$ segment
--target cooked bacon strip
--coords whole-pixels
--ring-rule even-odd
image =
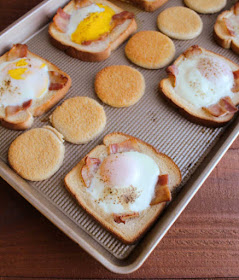
[[[227,31],[230,36],[235,36],[236,34],[234,29],[229,19],[227,18],[223,18],[222,20],[224,23]]]
[[[132,212],[134,213],[122,214],[115,214],[114,212],[113,217],[115,222],[117,223],[121,223],[125,224],[126,220],[132,218],[138,217],[139,215],[139,213],[137,212]]]
[[[222,116],[228,113],[233,113],[237,112],[237,108],[234,105],[230,97],[223,97],[225,98],[221,98],[219,102],[208,107],[203,107],[204,110],[208,113],[216,117]]]
[[[53,21],[57,29],[61,32],[65,33],[67,31],[67,27],[69,23],[70,19],[71,16],[65,12],[64,11],[62,8],[58,8],[57,12],[58,13],[54,16]]]
[[[187,50],[184,52],[184,56],[187,58],[190,58],[201,54],[202,53],[202,49],[197,45],[194,45],[192,46]]]
[[[233,91],[234,93],[239,91],[239,70],[233,72],[234,78],[234,85],[232,89],[232,93]]]
[[[158,181],[155,187],[155,196],[152,200],[150,204],[151,206],[154,205],[164,202],[172,200],[171,199],[171,193],[168,187],[168,174],[163,174],[165,175],[159,175],[158,177]]]
[[[135,151],[139,151],[138,141],[135,139],[131,139],[124,141],[120,143],[112,144],[111,143],[108,147],[108,153],[110,154],[114,154],[124,152]]]
[[[174,65],[169,66],[166,70],[167,73],[169,77],[173,79],[173,85],[175,88],[176,84],[176,75],[178,74],[178,70],[177,66],[173,64]]]
[[[214,104],[212,105],[211,105],[207,107],[202,107],[203,111],[204,110],[211,115],[217,117],[221,116],[225,114],[226,114],[227,111],[218,104]]]
[[[7,106],[5,109],[5,111],[6,117],[14,115],[19,112],[25,110],[31,106],[32,104],[32,100],[32,99],[25,102],[20,106],[19,105],[15,106]]]
[[[234,113],[238,111],[237,106],[236,108],[232,101],[230,97],[227,96],[227,97],[222,98],[219,102],[219,104],[222,108],[226,110],[227,113]]]
[[[85,7],[90,6],[93,2],[89,0],[75,0],[75,6],[77,9]]]
[[[56,71],[49,71],[50,83],[49,90],[58,90],[63,88],[67,82],[68,80],[69,79],[65,76]]]
[[[8,53],[7,57],[7,61],[11,61],[19,58],[27,57],[28,49],[27,45],[23,44],[17,44],[12,47],[12,48]]]
[[[233,11],[235,15],[239,15],[239,2],[238,2],[234,5],[233,10]]]
[[[112,19],[113,21],[113,27],[114,25],[113,29],[114,28],[119,25],[124,23],[127,19],[132,19],[134,18],[134,14],[130,12],[126,11],[123,11],[123,12],[113,15]]]
[[[82,45],[86,45],[87,46],[94,42],[101,41],[105,40],[108,36],[109,34],[109,32],[107,32],[105,33],[98,38],[99,39],[84,41],[83,40]]]
[[[87,188],[90,187],[91,182],[101,163],[100,159],[96,158],[92,158],[87,156],[85,159],[85,166],[84,164],[81,170],[81,175],[84,183]]]

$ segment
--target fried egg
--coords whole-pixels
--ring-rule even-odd
[[[129,151],[131,152],[126,152],[109,155],[103,160],[92,181],[90,186],[87,190],[92,196],[95,202],[99,204],[107,213],[127,213],[130,211],[139,212],[149,207],[152,200],[160,172],[157,164],[152,158],[145,154],[135,151]]]
[[[112,17],[115,13],[113,9],[105,5],[101,4],[92,4],[88,6],[77,10],[74,10],[71,16],[67,32],[70,37],[72,41],[78,44],[82,44],[82,42],[87,41],[96,40],[100,38],[103,34],[108,33],[112,30],[113,26],[111,25],[111,21]]]
[[[40,60],[35,58],[20,58],[13,61],[5,62],[0,65],[0,103],[3,107],[12,106],[20,106],[25,102],[31,99],[33,100],[38,98],[42,98],[48,90],[49,84],[49,80],[48,69],[47,65]]]
[[[215,104],[223,97],[232,95],[232,89],[234,82],[234,78],[233,73],[229,65],[220,58],[203,54],[201,55],[186,59],[182,61],[178,67],[178,73],[176,77],[176,83],[175,92],[184,99],[186,100],[197,108],[211,106],[209,105]]]

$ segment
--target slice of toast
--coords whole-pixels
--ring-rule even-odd
[[[148,12],[152,12],[159,8],[169,0],[121,0],[121,1],[130,3]]]
[[[239,89],[237,86],[237,90],[231,97],[231,102],[234,103],[230,105],[234,107],[234,108],[233,112],[227,112],[224,114],[219,116],[215,116],[209,113],[205,108],[196,106],[180,96],[179,94],[176,94],[175,90],[177,83],[177,68],[181,63],[187,59],[190,59],[190,56],[197,55],[205,54],[217,58],[222,59],[230,68],[234,75],[234,79],[236,79],[239,72],[237,72],[239,69],[239,65],[220,55],[210,51],[198,46],[192,46],[179,56],[171,66],[167,70],[168,74],[168,78],[161,80],[159,84],[159,89],[162,94],[166,99],[172,105],[176,106],[181,114],[189,120],[198,124],[207,126],[212,127],[216,127],[224,125],[232,119],[234,115],[236,110],[235,106],[239,104]],[[238,85],[238,81],[234,80],[234,83]],[[173,70],[176,73],[172,74]]]
[[[52,63],[29,51],[26,45],[18,44],[13,46],[11,50],[7,52],[2,56],[0,58],[0,64],[13,61],[19,58],[23,58],[36,59],[40,60],[43,64],[47,65],[49,73],[54,73],[52,74],[56,76],[53,78],[49,77],[50,84],[56,87],[50,89],[50,85],[47,91],[42,98],[36,98],[32,100],[26,104],[21,106],[10,106],[11,108],[3,106],[3,104],[0,104],[0,120],[2,125],[10,129],[23,130],[29,128],[33,123],[34,117],[42,115],[46,112],[65,96],[69,89],[71,85],[71,78],[64,72],[58,68]],[[53,80],[54,84],[50,82]]]
[[[129,37],[132,33],[136,31],[137,25],[133,14],[125,11],[113,4],[105,0],[72,0],[63,8],[63,12],[67,14],[69,18],[74,10],[85,8],[85,6],[93,4],[102,4],[111,8],[116,14],[120,14],[120,23],[108,34],[106,34],[97,40],[86,44],[78,44],[72,41],[69,34],[65,32],[60,31],[57,27],[54,21],[50,24],[49,29],[49,34],[53,45],[63,51],[67,54],[75,58],[85,61],[95,62],[104,60],[108,58],[113,50],[114,50]],[[129,15],[129,18],[126,16]],[[82,4],[82,8],[80,7]]]
[[[156,162],[162,174],[168,174],[169,180],[168,188],[171,191],[179,185],[181,181],[181,174],[179,169],[172,159],[165,155],[159,152],[152,146],[134,137],[119,132],[115,132],[105,136],[103,140],[104,145],[97,146],[72,169],[65,177],[65,186],[81,206],[84,209],[92,216],[103,226],[118,238],[127,244],[131,244],[137,241],[153,223],[157,218],[164,208],[167,202],[164,202],[150,206],[143,211],[139,212],[139,216],[129,219],[124,223],[116,223],[112,214],[113,213],[106,213],[101,206],[95,203],[94,199],[88,191],[81,176],[81,170],[85,162],[86,157],[97,158],[103,159],[108,156],[108,146],[111,144],[120,143],[133,138],[139,146],[140,152],[149,156]]]
[[[239,35],[238,31],[239,11],[239,2],[237,2],[230,10],[224,11],[218,16],[216,22],[214,26],[214,37],[217,43],[224,48],[228,49],[231,48],[235,53],[239,54]]]

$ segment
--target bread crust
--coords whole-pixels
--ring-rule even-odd
[[[58,90],[50,90],[45,94],[43,98],[39,100],[32,104],[29,108],[14,115],[15,116],[7,117],[4,112],[0,112],[0,119],[2,126],[10,129],[19,130],[23,130],[27,129],[32,126],[34,119],[33,117],[40,116],[45,113],[64,97],[68,91],[71,85],[71,80],[70,76],[61,70],[56,66],[47,60],[27,50],[27,57],[31,58],[35,58],[40,60],[47,65],[49,71],[55,71],[67,78],[67,81],[63,88]],[[10,50],[4,54],[0,59],[0,63],[7,61],[8,53],[9,55]],[[24,112],[25,116],[25,120],[22,116]]]
[[[233,16],[234,6],[231,6],[233,7],[229,10],[222,12],[217,18],[216,23],[215,21],[213,32],[214,38],[218,45],[219,45],[224,48],[228,49],[230,48],[237,54],[239,54],[239,38],[237,38],[234,36],[230,35],[225,26],[223,19],[225,16],[230,17],[232,14]]]
[[[175,93],[173,89],[173,80],[169,77],[160,81],[159,86],[159,90],[162,95],[169,103],[177,108],[180,113],[190,121],[198,124],[210,127],[219,127],[224,125],[230,121],[233,118],[234,114],[228,114],[219,117],[215,117],[207,113],[202,109],[194,110],[190,107],[185,105],[180,97],[175,98]],[[208,53],[214,56],[219,57],[227,62],[230,66],[233,72],[239,69],[239,65],[228,59],[220,55],[213,52],[200,47],[200,48],[204,53]],[[185,56],[183,52],[179,57],[175,60],[174,65],[178,66]],[[235,106],[239,104],[239,96],[236,96],[233,102]],[[194,47],[194,46],[188,49],[187,51]]]
[[[129,23],[126,29],[125,28],[121,31],[117,37],[112,40],[104,50],[95,52],[81,48],[81,45],[77,46],[70,45],[70,40],[68,44],[68,42],[63,42],[55,33],[56,29],[53,21],[50,25],[48,31],[50,38],[51,43],[57,48],[63,51],[68,55],[83,61],[94,62],[98,62],[102,61],[106,59],[110,56],[112,51],[114,50],[132,34],[136,31],[137,25],[135,19],[131,19],[129,20],[125,20]],[[116,6],[110,3],[110,6],[114,8],[117,12],[122,12],[123,10]],[[69,3],[62,9],[65,10],[68,8],[73,5],[73,0]],[[100,2],[106,4],[110,2],[105,0],[101,0]],[[115,28],[117,29],[122,26],[120,25]],[[95,44],[94,42],[90,45]]]
[[[142,237],[142,236],[146,231],[155,221],[164,208],[166,204],[165,202],[150,207],[141,212],[139,216],[129,220],[124,224],[118,224],[114,222],[112,214],[105,213],[102,208],[89,198],[90,194],[86,192],[86,188],[81,178],[80,173],[81,169],[85,162],[85,156],[66,176],[64,181],[66,187],[83,209],[105,228],[111,232],[115,236],[123,242],[127,244],[132,244]],[[143,141],[129,135],[118,132],[114,132],[105,136],[103,141],[104,145],[100,145],[96,147],[90,152],[86,156],[96,157],[97,156],[107,155],[107,145],[114,143],[119,143],[130,138],[137,140],[143,152],[153,157],[157,164],[161,163],[160,169],[164,172],[170,174],[171,182],[169,185],[171,192],[181,181],[181,174],[179,169],[172,159],[165,155],[159,152],[153,147]]]

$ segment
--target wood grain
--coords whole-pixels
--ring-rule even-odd
[[[140,269],[133,274],[125,275],[117,275],[109,272],[54,226],[18,194],[5,182],[0,178],[0,279],[53,279],[106,278],[148,278],[169,279],[196,278],[239,279],[239,139],[237,139],[180,217]],[[2,29],[41,1],[37,0],[7,1],[0,0],[0,28]]]

